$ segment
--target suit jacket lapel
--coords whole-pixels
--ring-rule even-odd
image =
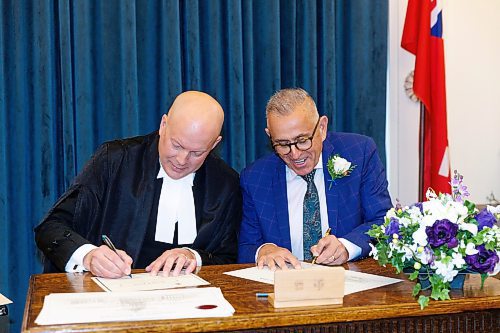
[[[272,188],[273,186],[273,196],[275,201],[276,213],[276,218],[281,238],[283,242],[284,247],[288,248],[291,252],[291,242],[290,233],[289,218],[288,207],[287,194],[286,181],[285,166],[281,159],[278,163],[274,174]]]
[[[159,169],[158,140],[159,136],[157,134],[152,140],[145,143],[146,157],[143,161],[142,166],[142,170],[131,170],[131,172],[143,172],[142,178],[138,189],[140,201],[136,207],[135,217],[133,221],[129,221],[129,226],[126,230],[133,230],[133,233],[123,232],[126,244],[135,263],[136,262],[143,244],[149,221],[153,218],[156,224],[156,216],[151,216],[151,212],[156,210],[152,209],[153,205],[158,205],[159,195],[156,198],[156,202],[152,203],[155,199],[155,186],[162,186],[157,180],[157,176]]]
[[[327,167],[328,159],[334,152],[334,148],[332,144],[327,138],[323,143],[323,149],[322,153],[325,188],[327,207],[329,225],[332,234],[336,234],[337,228],[338,206],[338,187],[332,184],[330,175],[329,175]]]
[[[205,194],[205,190],[206,166],[205,162],[196,172],[193,182],[193,187],[192,187],[195,210],[196,225],[197,231],[200,229],[202,221],[202,215],[203,205]],[[207,159],[211,158],[210,154]]]

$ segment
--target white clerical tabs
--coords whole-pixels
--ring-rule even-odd
[[[269,301],[275,308],[296,307],[338,304],[343,304],[345,277],[345,271],[343,267],[331,267],[327,269],[324,267],[298,270],[276,270],[274,277],[274,294],[269,294]]]

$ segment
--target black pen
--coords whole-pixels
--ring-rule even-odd
[[[114,245],[110,239],[110,238],[105,235],[102,235],[102,240],[106,246],[107,246],[113,251],[121,258],[117,251],[116,247]],[[127,275],[131,278],[132,278],[132,275],[130,274]]]
[[[330,236],[331,228],[328,228],[326,232],[324,237],[328,236],[329,234]],[[312,264],[315,264],[318,256],[314,256],[312,260]]]

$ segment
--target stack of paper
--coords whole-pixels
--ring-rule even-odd
[[[35,321],[37,325],[42,325],[99,322],[173,319],[186,318],[219,317],[232,316],[235,310],[225,298],[219,288],[207,287],[205,288],[194,288],[131,292],[111,292],[67,293],[50,294],[45,297],[43,308]]]

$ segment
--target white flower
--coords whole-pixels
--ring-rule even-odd
[[[402,216],[399,220],[399,223],[405,227],[408,227],[412,222],[409,218],[403,217]]]
[[[423,216],[420,222],[421,227],[424,227],[431,226],[435,223],[437,219],[432,215],[426,215],[424,216]]]
[[[371,248],[371,250],[369,254],[371,257],[372,255],[375,260],[378,260],[378,251],[376,247],[371,243],[369,243],[369,245]]]
[[[458,273],[458,271],[453,269],[454,267],[453,262],[448,262],[450,263],[446,264],[439,260],[436,260],[431,267],[436,269],[436,274],[442,275],[444,283],[445,282],[451,282],[453,279]]]
[[[413,258],[415,252],[416,254],[417,249],[417,245],[415,244],[409,244],[411,245],[407,245],[403,246],[404,256],[403,255],[404,260],[402,261],[411,261]]]
[[[484,234],[483,235],[483,242],[486,243],[492,242],[496,240],[494,239],[498,239],[497,235],[491,230],[490,230]],[[498,244],[498,241],[497,242]]]
[[[487,210],[493,214],[500,214],[500,205],[497,205],[496,207],[488,205],[487,206]]]
[[[386,214],[386,217],[389,219],[393,217],[396,218],[396,215],[395,208],[391,208]]]
[[[344,177],[349,176],[352,171],[356,166],[351,164],[350,162],[336,154],[328,158],[327,165],[327,170],[331,178],[330,189],[336,179]]]
[[[453,201],[448,201],[445,206],[446,211],[445,209],[446,218],[450,221],[454,223],[457,223],[464,220],[468,213],[468,210],[466,206],[465,206],[461,203]]]
[[[416,243],[417,244],[424,247],[428,244],[427,235],[425,231],[425,227],[426,226],[422,225],[412,234],[412,237]]]
[[[339,174],[344,174],[351,166],[351,162],[350,162],[343,158],[339,156],[335,156],[334,158],[333,156],[333,163],[335,172]]]
[[[422,213],[421,213],[419,208],[415,206],[412,206],[408,211],[408,212],[410,215],[410,219],[413,221],[417,221],[421,219],[422,217]]]
[[[451,263],[456,267],[454,268],[461,269],[466,265],[466,263],[461,254],[457,252],[453,252],[452,257],[452,261]]]
[[[467,244],[466,247],[465,251],[466,255],[474,255],[478,253],[479,251],[475,248],[475,244],[471,242]]]
[[[478,226],[477,225],[473,223],[459,222],[459,224],[458,225],[460,230],[465,230],[470,232],[473,236],[477,235],[478,230]]]

